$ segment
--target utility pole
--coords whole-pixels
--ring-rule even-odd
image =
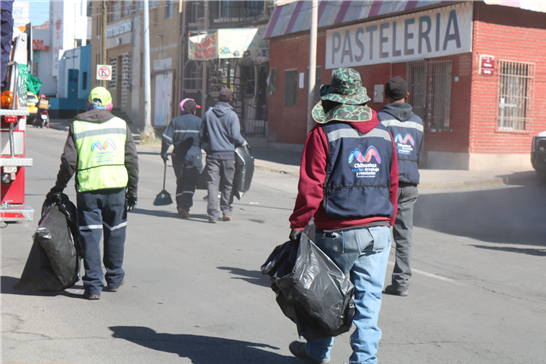
[[[107,59],[106,40],[107,34],[106,36],[107,28],[107,1],[103,0],[102,9],[102,35],[101,39],[102,49],[102,63],[103,65],[107,65]],[[105,88],[107,88],[107,80],[103,80],[101,85]]]
[[[204,111],[201,112],[203,116],[207,109],[207,96],[208,98],[207,88],[208,84],[207,79],[207,74],[208,60],[203,60],[202,63],[203,72],[202,87],[202,97],[201,106],[204,107]],[[203,27],[205,32],[208,31],[210,23],[209,24],[210,14],[209,0],[204,0],[204,22]],[[207,32],[205,36],[207,36]]]
[[[151,91],[150,60],[150,41],[149,14],[149,0],[144,0],[144,126],[145,124],[144,132],[146,135],[151,136],[153,135],[154,131],[151,124]]]
[[[316,63],[317,41],[317,34],[318,12],[318,0],[312,0],[310,35],[310,45],[309,68],[308,101],[307,124],[307,133],[309,133],[314,126],[315,123],[312,117],[312,110],[314,106],[314,93],[316,81]]]

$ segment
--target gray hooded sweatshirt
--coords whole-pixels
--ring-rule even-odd
[[[200,139],[203,144],[205,150],[208,158],[223,159],[235,159],[234,154],[235,148],[245,143],[245,141],[240,134],[240,125],[238,117],[229,103],[218,101],[214,107],[205,113],[200,130]]]

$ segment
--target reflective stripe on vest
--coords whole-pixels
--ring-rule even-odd
[[[394,210],[390,200],[390,168],[393,156],[393,141],[387,129],[380,124],[368,133],[362,133],[345,123],[332,122],[322,126],[328,139],[328,163],[323,195],[323,207],[327,217],[339,219],[353,219],[377,216],[384,216],[391,217]]]
[[[128,174],[125,165],[125,147],[127,126],[124,120],[115,117],[104,123],[95,123],[76,120],[73,124],[74,126],[74,136],[78,157],[77,173],[78,187],[79,192],[91,191],[95,190],[126,187],[128,182]]]

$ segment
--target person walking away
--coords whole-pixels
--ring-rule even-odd
[[[96,87],[90,93],[87,105],[88,111],[76,116],[70,127],[55,185],[45,199],[51,202],[61,200],[61,194],[74,173],[77,196],[78,220],[82,243],[85,274],[83,278],[84,297],[91,300],[98,300],[104,287],[100,243],[103,235],[104,256],[103,261],[106,271],[105,277],[108,292],[117,292],[124,282],[125,273],[122,267],[127,224],[127,213],[137,205],[138,161],[136,147],[131,133],[125,121],[112,115],[112,99],[108,90],[102,87]]]
[[[174,145],[171,155],[173,168],[175,173],[177,186],[176,191],[176,200],[178,213],[182,218],[186,219],[190,217],[189,211],[193,204],[193,196],[203,168],[201,152],[201,145],[199,137],[199,133],[202,121],[199,117],[195,116],[197,108],[200,108],[193,99],[187,98],[180,102],[181,115],[172,120],[163,133],[162,140],[161,156],[166,164],[168,159],[167,151],[171,145]]]
[[[218,100],[214,107],[206,112],[200,130],[200,138],[207,154],[206,158],[205,175],[207,184],[208,196],[207,212],[210,223],[216,223],[220,217],[220,212],[218,208],[218,192],[221,192],[220,203],[220,209],[223,215],[222,221],[231,221],[233,197],[232,190],[235,171],[235,148],[246,144],[245,140],[240,134],[240,126],[238,117],[231,105],[233,95],[231,89],[223,88],[219,93]]]
[[[410,262],[411,258],[413,219],[414,205],[418,197],[418,186],[420,178],[418,168],[420,152],[424,135],[422,119],[413,113],[411,105],[406,102],[409,96],[407,82],[401,77],[397,76],[387,82],[385,88],[386,98],[388,102],[378,114],[378,120],[394,135],[399,166],[398,212],[393,229],[393,237],[396,244],[395,264],[391,280],[393,282],[385,288],[385,293],[402,296],[408,296],[409,280],[412,274]]]
[[[377,363],[376,353],[381,334],[377,324],[391,241],[390,227],[395,221],[397,208],[398,176],[397,160],[392,136],[378,120],[376,113],[365,104],[370,100],[362,84],[360,74],[352,68],[338,68],[332,76],[331,85],[321,85],[321,101],[313,108],[312,117],[318,124],[310,132],[305,143],[301,164],[297,198],[293,212],[289,219],[291,228],[290,241],[299,242],[301,233],[313,216],[316,229],[314,240],[317,246],[325,252],[351,280],[355,287],[355,315],[353,319],[356,329],[351,336],[352,353],[350,363]],[[316,363],[329,363],[334,339],[330,337],[305,342],[291,342],[289,349],[294,356]]]

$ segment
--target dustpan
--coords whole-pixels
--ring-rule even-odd
[[[164,170],[163,189],[156,197],[152,205],[159,206],[169,205],[173,203],[171,196],[165,189],[166,177],[166,173],[167,163],[165,160]]]

